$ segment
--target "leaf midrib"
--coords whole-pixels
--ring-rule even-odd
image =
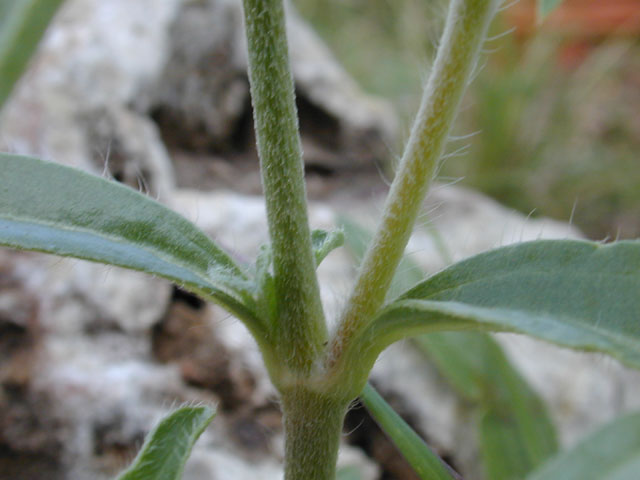
[[[569,323],[573,328],[581,329],[590,333],[595,332],[608,339],[611,339],[627,347],[631,347],[631,350],[638,351],[637,349],[633,348],[634,342],[628,340],[626,335],[620,336],[608,330],[603,330],[595,325],[582,323],[570,316],[563,315],[561,320],[565,323]],[[453,301],[443,300],[431,300],[411,298],[402,300],[402,304],[407,301],[413,302],[415,301],[420,302],[425,301],[434,304],[439,304],[460,305],[467,308],[477,308],[485,310],[491,310],[507,314],[512,313],[516,313],[523,314],[529,317],[533,316],[532,313],[515,309],[511,309],[499,307],[482,306]],[[539,315],[538,318],[545,322],[553,321],[553,318],[548,315]],[[555,341],[546,337],[541,338],[555,343]],[[492,321],[488,321],[482,320],[482,323],[495,323]],[[439,312],[437,313],[451,314],[451,312]],[[534,335],[534,334],[527,332],[528,335]],[[411,306],[404,304],[409,308]],[[523,332],[514,332],[518,334]],[[428,309],[433,311],[436,309]]]

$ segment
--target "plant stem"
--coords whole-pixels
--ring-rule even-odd
[[[282,405],[284,416],[285,446],[285,480],[335,480],[337,455],[344,417],[347,409],[348,402],[339,401],[302,387],[295,387],[291,390],[282,392]]]
[[[435,173],[454,118],[466,87],[469,82],[489,25],[499,2],[495,0],[451,0],[445,28],[430,77],[425,88],[420,108],[415,120],[408,143],[384,207],[383,216],[372,242],[365,255],[353,292],[332,343],[330,362],[335,362],[340,356],[345,344],[361,328],[369,322],[383,303],[396,268],[402,256],[428,188]]]
[[[328,337],[321,304],[308,222],[303,164],[295,102],[293,79],[290,72],[283,6],[282,0],[243,0],[249,56],[249,73],[256,134],[273,256],[274,279],[278,304],[278,323],[275,327],[276,343],[282,360],[293,373],[306,375],[310,372]]]

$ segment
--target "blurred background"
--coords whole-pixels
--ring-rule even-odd
[[[484,46],[488,52],[469,91],[458,120],[455,135],[479,134],[451,143],[450,151],[462,151],[445,162],[439,181],[454,182],[482,190],[502,203],[534,216],[548,216],[575,224],[594,240],[640,237],[640,0],[567,0],[540,25],[536,24],[535,1],[522,0],[504,8],[492,28],[492,39]],[[367,91],[390,99],[397,108],[402,122],[402,139],[406,139],[419,101],[421,86],[437,42],[448,2],[443,0],[294,0],[301,14],[312,24],[344,66]],[[401,154],[401,144],[389,147],[398,158]]]
[[[160,279],[80,261],[0,248],[0,480],[109,480],[131,459],[155,419],[180,402],[218,403],[220,413],[194,450],[184,480],[220,478],[281,479],[282,438],[278,403],[253,341],[242,325],[222,310]],[[253,130],[240,0],[66,0],[28,69],[0,114],[0,148],[72,165],[143,191],[186,216],[239,259],[254,259],[267,234]],[[640,237],[640,0],[567,0],[541,25],[537,25],[533,0],[522,0],[501,11],[458,119],[438,181],[470,187],[433,188],[407,253],[413,263],[399,269],[411,284],[451,262],[497,246],[530,239],[580,237],[567,220],[595,240]],[[447,0],[290,0],[306,21],[292,14],[289,34],[300,121],[312,226],[330,230],[346,215],[371,229],[379,213],[394,159],[401,155],[442,26]],[[600,355],[570,352],[521,337],[501,335],[495,345],[482,336],[480,352],[471,350],[468,336],[458,343],[437,341],[449,358],[469,359],[471,379],[483,394],[475,396],[460,390],[451,378],[461,370],[438,368],[437,350],[422,341],[393,345],[372,371],[372,381],[399,413],[465,478],[519,480],[559,447],[567,447],[621,413],[640,409],[640,374]],[[357,407],[347,417],[343,469],[356,469],[361,480],[411,479],[413,474],[365,410]],[[356,256],[341,248],[325,259],[318,272],[328,319],[339,316],[355,273]],[[537,433],[519,427],[512,405],[536,410],[536,425],[556,425],[546,431],[544,455],[521,455],[518,445],[538,442]],[[488,412],[500,411],[501,422],[485,432],[508,430],[509,455],[483,447],[480,431]],[[518,470],[501,476],[491,475],[491,462]],[[532,402],[511,402],[510,394],[523,399],[523,390]],[[479,189],[522,215],[472,190]]]

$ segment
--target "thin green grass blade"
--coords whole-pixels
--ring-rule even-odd
[[[379,315],[361,334],[364,343],[368,343],[368,355],[372,357],[382,348],[398,339],[426,332],[449,330],[486,330],[524,333],[565,347],[606,353],[631,366],[640,367],[640,241],[623,241],[606,245],[590,242],[566,240],[541,240],[502,248],[476,256],[458,263],[431,277],[404,294],[381,311]]]
[[[391,408],[371,385],[367,384],[360,396],[361,400],[376,421],[390,438],[422,480],[454,480],[460,477],[441,460],[403,419]]]
[[[140,451],[130,467],[119,475],[116,480],[179,480],[182,476],[184,466],[196,441],[213,419],[216,413],[214,409],[206,406],[187,406],[178,409],[162,419],[158,425],[148,435]]]
[[[27,157],[0,153],[0,245],[20,249],[37,251],[105,263],[161,276],[220,304],[245,321],[250,328],[260,329],[260,321],[255,311],[251,283],[239,266],[201,231],[184,218],[158,203],[125,186],[68,167]]]
[[[632,413],[618,418],[597,431],[572,449],[562,453],[547,462],[539,469],[528,476],[526,480],[637,480],[640,476],[640,413]]]
[[[13,87],[24,71],[47,27],[63,0],[0,0],[0,109],[12,91]]]

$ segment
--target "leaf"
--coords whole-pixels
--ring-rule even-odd
[[[543,21],[546,17],[549,14],[562,3],[563,0],[538,0],[537,5],[537,14],[539,22]]]
[[[380,426],[390,438],[421,479],[428,480],[452,480],[460,477],[447,466],[426,444],[417,434],[384,400],[370,384],[366,384],[360,396],[363,403]]]
[[[463,397],[477,406],[481,412],[478,423],[479,440],[487,477],[493,480],[520,479],[558,451],[557,440],[554,427],[543,402],[508,360],[500,345],[489,335],[478,332],[438,332],[416,337],[412,340],[430,357],[444,376]]]
[[[489,408],[481,413],[478,423],[479,444],[483,460],[486,477],[495,480],[520,480],[555,454],[557,450],[557,445],[553,428],[545,411],[539,416],[524,417],[529,413],[527,409],[514,406],[501,411],[495,408]],[[550,439],[549,443],[544,443],[545,439]]]
[[[0,5],[0,107],[2,106],[10,94],[14,85],[21,76],[47,27],[63,0],[1,0]]]
[[[312,240],[312,246],[314,253],[316,268],[328,254],[335,249],[343,245],[344,241],[344,234],[341,229],[328,232],[326,230],[313,230],[311,234]]]
[[[480,332],[435,332],[414,337],[411,339],[415,344],[435,365],[440,373],[458,393],[468,402],[479,403],[487,400],[491,396],[493,375],[489,376],[490,368],[488,364],[492,363],[487,357],[483,344],[488,347],[493,342],[487,335]]]
[[[633,413],[621,417],[595,432],[571,450],[562,453],[550,460],[539,469],[527,477],[528,480],[637,480],[640,472],[640,413]]]
[[[480,416],[478,424],[481,452],[484,462],[486,477],[492,480],[506,479],[521,480],[531,469],[521,467],[529,464],[526,453],[520,444],[510,441],[513,437],[518,435],[517,427],[507,419],[495,411],[483,411]]]
[[[196,441],[213,419],[216,413],[214,409],[206,406],[186,406],[178,409],[162,419],[152,432],[148,434],[140,451],[130,467],[118,476],[116,480],[179,480],[187,460]]]
[[[255,308],[249,280],[232,259],[195,226],[179,215],[156,202],[125,186],[68,167],[23,156],[0,154],[0,245],[21,249],[38,251],[105,263],[145,272],[166,278],[191,291],[215,301],[246,322],[248,327],[254,331],[260,329],[260,320]]]
[[[361,333],[362,344],[357,348],[358,352],[366,351],[369,362],[387,345],[401,338],[431,331],[475,329],[523,333],[567,347],[583,350],[604,352],[631,366],[640,367],[640,241],[623,241],[607,245],[573,240],[541,240],[502,248],[464,260],[431,277],[404,294],[385,308]]]
[[[525,474],[532,470],[557,451],[557,441],[553,425],[543,402],[511,365],[499,344],[490,335],[479,332],[435,332],[411,338],[412,342],[434,363],[438,370],[460,395],[484,412],[480,417],[478,425],[485,469],[492,480],[523,478]],[[405,291],[423,279],[424,274],[418,265],[405,256],[401,261],[394,277],[390,291]],[[362,256],[371,238],[371,234],[350,220],[342,219],[341,223],[345,231],[347,245],[358,257]],[[490,431],[488,419],[497,417],[501,421],[493,423],[501,432]],[[443,243],[439,248],[445,261],[451,258]],[[430,231],[437,243],[443,241],[432,225]]]

